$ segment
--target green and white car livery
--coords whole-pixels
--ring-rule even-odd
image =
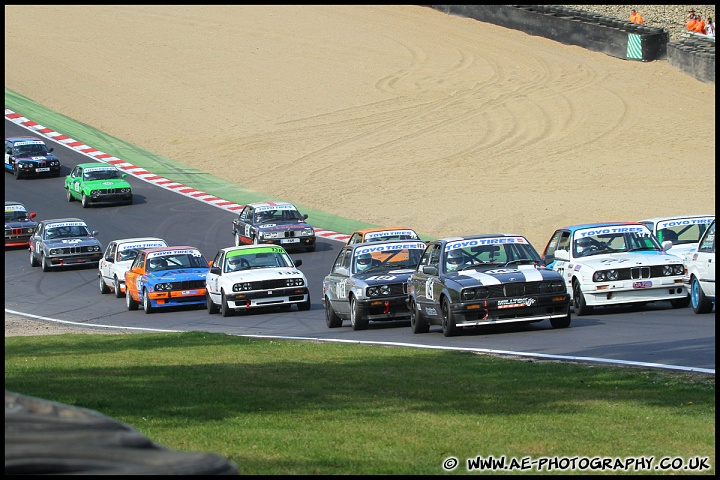
[[[77,165],[65,179],[66,198],[68,202],[79,200],[84,208],[93,205],[108,205],[123,204],[130,205],[133,201],[132,188],[126,179],[127,175],[111,165],[92,163],[86,163]]]

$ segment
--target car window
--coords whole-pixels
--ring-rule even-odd
[[[708,230],[702,240],[697,251],[709,253],[715,252],[715,223],[713,222],[710,226]]]
[[[19,206],[5,206],[5,221],[12,220],[21,220],[29,217],[28,213],[23,207]]]

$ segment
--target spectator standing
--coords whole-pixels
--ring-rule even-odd
[[[689,11],[689,16],[686,23],[686,27],[687,31],[692,32],[694,31],[696,22],[696,16],[694,10],[690,10],[692,11]]]
[[[708,17],[708,20],[706,24],[705,30],[705,34],[709,36],[714,38],[716,36],[715,33],[715,26],[713,20],[712,22],[712,17]]]
[[[642,17],[639,12],[638,13],[635,9],[631,9],[630,22],[632,22],[638,24],[644,24],[644,22]]]
[[[696,33],[703,34],[704,36],[705,32],[706,25],[705,23],[699,15],[696,15],[696,21],[694,27],[692,31]]]

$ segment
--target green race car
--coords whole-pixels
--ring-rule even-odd
[[[77,200],[81,201],[83,208],[93,205],[109,205],[124,204],[129,205],[133,203],[132,188],[126,180],[127,175],[111,165],[91,163],[78,164],[66,178],[65,183],[66,196],[68,203]]]

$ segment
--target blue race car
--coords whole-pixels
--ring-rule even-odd
[[[5,160],[4,167],[6,171],[13,173],[16,179],[41,177],[46,176],[58,177],[61,169],[61,165],[58,157],[51,153],[53,149],[48,149],[43,141],[34,137],[21,136],[19,137],[11,137],[5,139]]]

